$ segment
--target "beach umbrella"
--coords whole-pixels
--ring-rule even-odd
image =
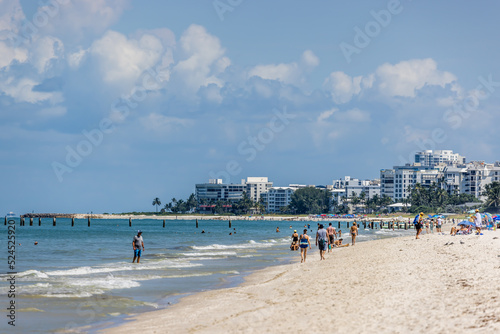
[[[464,220],[462,221],[456,225],[462,226],[460,225],[469,226],[475,226],[473,225],[475,224],[468,221]]]
[[[493,220],[493,218],[491,214],[486,212],[486,213],[483,214],[487,219],[488,222],[492,222]]]

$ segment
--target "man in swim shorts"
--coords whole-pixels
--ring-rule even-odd
[[[139,264],[142,251],[144,251],[144,245],[142,236],[142,232],[140,229],[135,237],[134,235],[133,242],[134,256],[132,264],[133,263],[134,263],[137,258],[137,264],[138,262]],[[141,248],[142,246],[142,250],[141,252]]]
[[[323,224],[320,224],[316,236],[316,246],[318,246],[320,255],[320,260],[325,260],[324,253],[325,255],[328,245],[328,239],[327,232],[324,228]]]
[[[334,245],[334,239],[337,234],[335,228],[333,227],[331,222],[330,221],[329,226],[327,229],[327,232],[329,240],[329,245],[332,247],[329,247],[329,252],[332,252],[332,249]]]

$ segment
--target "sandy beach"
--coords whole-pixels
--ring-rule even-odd
[[[107,329],[103,333],[128,333],[132,332],[151,333],[285,333],[301,331],[313,332],[390,333],[491,333],[500,332],[500,292],[498,286],[500,275],[500,231],[485,231],[483,235],[450,236],[448,232],[444,235],[436,234],[424,234],[419,241],[410,236],[359,243],[354,246],[337,249],[327,255],[326,261],[319,261],[319,254],[313,251],[305,264],[298,263],[268,268],[251,274],[243,285],[233,288],[204,292],[186,297],[168,309],[132,316],[128,322],[118,327]]]

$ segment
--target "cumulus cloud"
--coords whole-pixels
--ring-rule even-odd
[[[340,104],[349,102],[354,97],[360,94],[365,90],[373,88],[377,90],[382,96],[389,97],[408,97],[415,98],[417,91],[429,86],[437,86],[444,87],[450,83],[450,91],[459,92],[460,88],[456,83],[457,78],[452,73],[438,70],[436,62],[432,59],[415,59],[406,61],[402,61],[394,65],[386,63],[378,67],[375,72],[364,76],[360,76],[352,77],[345,73],[339,71],[331,73],[324,83],[324,89],[330,92],[334,102]]]
[[[14,48],[10,47],[4,42],[0,40],[0,69],[4,68],[8,68],[12,63],[16,62],[21,63],[25,62],[28,58],[28,51],[23,48]]]
[[[256,76],[263,79],[279,81],[285,84],[300,86],[305,83],[305,75],[317,66],[319,65],[319,60],[315,54],[309,50],[305,50],[302,55],[300,63],[294,62],[290,63],[286,63],[262,65],[258,65],[249,70],[248,77]]]
[[[387,63],[379,66],[375,72],[377,78],[379,91],[383,94],[388,96],[415,97],[416,91],[427,85],[441,86],[442,87],[457,80],[453,73],[437,70],[437,63],[432,59],[428,58],[426,59],[415,59],[401,62],[397,64],[393,65]]]
[[[208,33],[204,27],[193,24],[182,34],[179,44],[184,57],[174,66],[173,71],[176,81],[180,83],[187,94],[192,94],[197,92],[200,87],[213,84],[219,87],[223,86],[225,82],[220,75],[229,67],[231,63],[230,59],[224,56],[225,50],[221,45],[218,38]]]
[[[130,8],[130,0],[74,0],[70,1],[52,1],[47,5],[38,8],[38,12],[45,13],[48,18],[47,23],[40,27],[40,33],[59,37],[66,43],[79,43],[82,39],[101,34],[111,25],[116,22],[125,9]]]
[[[323,85],[325,89],[331,93],[332,98],[334,102],[340,104],[345,103],[351,100],[354,95],[358,95],[361,91],[362,76],[352,77],[342,72],[333,72],[325,81]]]
[[[146,34],[142,36],[137,40],[128,38],[122,34],[114,31],[107,31],[103,37],[93,43],[90,49],[90,53],[98,60],[103,79],[106,83],[115,84],[132,85],[144,71],[157,63],[160,59],[162,54],[163,48],[161,41],[153,35]]]
[[[57,38],[50,36],[43,36],[35,41],[30,49],[30,56],[29,56],[31,64],[35,67],[39,74],[46,72],[50,69],[53,63],[59,59],[64,57],[64,47],[62,41]]]
[[[61,93],[44,92],[40,92],[33,89],[40,83],[28,78],[15,79],[14,77],[9,77],[7,80],[0,82],[0,90],[4,92],[8,96],[12,97],[16,102],[21,102],[36,103],[46,101],[50,102],[53,105],[63,101]]]

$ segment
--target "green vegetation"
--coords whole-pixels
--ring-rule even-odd
[[[157,197],[153,200],[152,205],[155,206],[156,206],[156,212],[158,212],[158,205],[161,205],[161,202],[159,198]]]
[[[410,212],[423,212],[427,213],[432,212],[461,212],[464,210],[459,207],[459,205],[471,202],[480,202],[476,197],[470,194],[450,194],[445,190],[441,188],[440,184],[433,183],[429,186],[423,186],[417,182],[414,187],[409,187],[410,194],[409,201],[411,205]]]
[[[283,212],[286,213],[302,214],[319,213],[328,213],[331,205],[331,200],[332,196],[331,192],[327,189],[321,189],[313,187],[306,187],[296,190],[292,195],[290,204],[288,208],[284,208]]]
[[[500,206],[500,182],[493,182],[491,183],[486,185],[485,190],[482,195],[487,196],[487,198],[485,202],[484,207],[488,209],[498,210]]]

